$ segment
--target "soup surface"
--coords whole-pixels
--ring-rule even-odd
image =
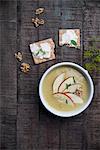
[[[59,111],[71,111],[80,107],[84,105],[86,102],[88,98],[88,85],[87,81],[83,75],[77,70],[71,67],[67,66],[60,66],[62,67],[58,67],[49,72],[45,78],[42,85],[42,89],[43,95],[48,104],[55,109]]]

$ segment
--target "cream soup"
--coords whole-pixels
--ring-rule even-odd
[[[71,110],[76,109],[82,106],[87,102],[88,98],[88,85],[87,81],[83,75],[80,72],[73,68],[68,66],[60,66],[62,67],[58,67],[49,72],[46,77],[45,77],[42,85],[42,89],[43,95],[48,104],[55,109],[59,111],[73,111]]]

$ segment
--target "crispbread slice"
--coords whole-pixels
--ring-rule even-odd
[[[65,45],[69,47],[70,47],[80,48],[80,29],[60,29],[59,32],[59,46],[61,46]],[[66,33],[68,32],[66,31],[71,32],[69,31],[74,31],[75,35],[77,36],[77,40],[76,41],[77,45],[73,45],[68,43],[67,39],[69,39],[69,37],[67,37],[63,43],[62,38],[62,36]],[[71,40],[73,40],[72,38]]]
[[[43,63],[44,62],[55,59],[55,44],[52,39],[53,38],[48,38],[50,39],[47,39],[33,43],[34,44],[30,44],[30,47],[34,61],[35,64]],[[48,58],[38,58],[34,56],[31,48],[32,45],[35,44],[40,47],[40,45],[43,43],[48,43],[49,44],[51,48],[50,53],[50,57]]]

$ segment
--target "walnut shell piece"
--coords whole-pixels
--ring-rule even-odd
[[[44,20],[45,19],[39,19],[38,22],[38,24],[43,25],[45,23]]]
[[[15,57],[18,61],[22,61],[22,53],[20,52],[16,53],[15,52]]]
[[[44,12],[44,8],[38,8],[35,10],[35,14],[38,15]]]
[[[26,73],[29,72],[30,68],[30,65],[26,63],[22,63],[20,68],[22,72]]]
[[[44,24],[44,20],[42,19],[40,19],[36,17],[37,18],[32,18],[32,22],[36,28],[37,27],[40,25],[43,25]]]
[[[32,18],[32,22],[36,28],[37,27],[39,26],[38,22],[38,18],[34,18],[36,19]]]

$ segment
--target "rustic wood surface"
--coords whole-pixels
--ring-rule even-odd
[[[47,68],[58,62],[66,61],[70,61],[75,62],[83,66],[84,62],[83,56],[83,52],[89,47],[89,41],[92,36],[100,36],[100,0],[0,0],[0,150],[100,150],[100,91],[100,75],[97,71],[91,74],[95,85],[95,92],[93,100],[90,106],[82,113],[75,117],[69,118],[61,118],[53,115],[46,111],[40,101],[38,93],[38,87],[40,79],[43,74]],[[53,38],[56,44],[56,60],[51,61],[38,65],[34,65],[30,51],[28,45],[32,42],[48,38],[50,37]],[[58,46],[58,28],[81,28],[81,50],[67,48]],[[46,23],[42,26],[36,29],[31,22],[32,17],[34,17],[34,10],[39,7],[45,7],[45,13],[41,14],[41,18],[44,18]],[[31,66],[31,71],[27,74],[22,73],[19,68],[19,63],[15,59],[13,54],[18,51],[22,51],[24,57],[22,61],[29,63]],[[100,45],[98,42],[97,44],[100,49]]]

